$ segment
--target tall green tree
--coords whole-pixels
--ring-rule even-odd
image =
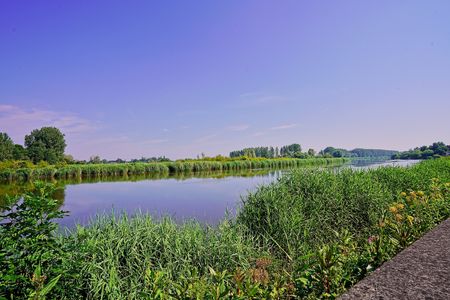
[[[12,140],[8,135],[7,133],[0,132],[0,161],[11,159],[13,158],[14,144]]]
[[[36,129],[32,131],[29,135],[25,136],[25,146],[27,150],[28,156],[34,163],[45,161],[52,164],[63,161],[64,157],[64,153],[66,146],[65,140],[64,136],[58,128],[52,127],[43,127],[40,129]]]
[[[433,150],[435,154],[443,156],[446,155],[446,154],[448,150],[447,146],[442,142],[435,142],[428,148],[432,150]]]
[[[21,145],[17,144],[14,145],[13,155],[13,159],[16,160],[28,160],[28,157],[26,149]]]
[[[286,157],[295,157],[295,154],[301,152],[302,149],[301,148],[300,144],[290,144],[292,145],[288,145],[281,147],[280,152],[281,156]]]

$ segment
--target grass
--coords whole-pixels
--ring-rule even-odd
[[[58,282],[52,291],[52,297],[60,299],[258,299],[335,298],[353,284],[450,215],[450,172],[450,159],[437,159],[423,162],[408,168],[390,167],[361,171],[347,169],[339,171],[314,169],[299,169],[271,184],[264,186],[244,197],[242,205],[235,220],[224,219],[218,227],[209,227],[193,221],[178,225],[170,219],[154,220],[150,216],[139,214],[132,218],[125,216],[100,216],[87,227],[79,227],[57,237],[62,257],[42,266],[47,282],[58,277]],[[33,268],[27,267],[28,278],[36,278]],[[30,294],[37,287],[30,282],[28,286]],[[0,280],[0,296],[2,284]]]
[[[26,181],[38,179],[59,179],[78,178],[109,177],[152,174],[160,174],[190,172],[222,171],[252,169],[269,168],[281,168],[320,165],[325,165],[342,164],[348,160],[344,158],[324,158],[302,159],[285,158],[269,159],[263,159],[253,158],[244,160],[204,161],[198,160],[171,162],[131,163],[92,164],[49,166],[20,166],[16,168],[10,167],[4,167],[0,168],[0,181],[6,182],[19,181]]]
[[[332,241],[335,237],[334,232],[346,229],[351,233],[357,235],[369,235],[380,219],[387,205],[395,200],[402,191],[418,190],[429,191],[432,178],[438,178],[445,182],[450,181],[450,159],[425,161],[409,168],[395,167],[388,167],[369,170],[358,170],[346,169],[336,172],[313,169],[301,169],[293,171],[291,175],[283,177],[277,182],[263,187],[245,197],[237,222],[249,228],[253,235],[266,236],[271,242],[270,247],[279,254],[294,258],[301,257],[306,252],[316,249],[319,245]]]
[[[180,225],[167,218],[162,220],[156,221],[147,215],[139,215],[131,219],[124,215],[116,218],[100,217],[88,228],[80,227],[63,239],[63,243],[78,246],[82,245],[86,247],[84,252],[77,252],[81,256],[77,259],[87,262],[80,267],[80,277],[85,280],[83,289],[88,291],[92,298],[120,299],[124,297],[131,299],[139,299],[139,294],[146,283],[144,274],[149,271],[163,273],[165,278],[173,282],[180,282],[185,278],[201,277],[208,273],[210,267],[219,270],[234,270],[239,267],[247,269],[251,267],[253,258],[261,256],[263,251],[254,247],[254,242],[251,238],[247,238],[240,228],[225,221],[216,228],[205,227],[196,222],[190,222]]]

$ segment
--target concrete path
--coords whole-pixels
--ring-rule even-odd
[[[401,252],[391,260],[387,262],[369,276],[361,281],[353,287],[345,294],[340,297],[341,300],[366,299],[388,300],[389,299],[441,299],[450,300],[450,219],[447,219],[433,230]]]

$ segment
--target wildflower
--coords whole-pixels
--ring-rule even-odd
[[[370,236],[368,239],[368,243],[371,244],[379,239],[378,238],[377,236]]]
[[[402,221],[403,220],[403,216],[400,214],[396,214],[395,217],[398,222]]]
[[[412,191],[409,193],[411,197],[415,198],[416,197],[416,193],[413,191]]]
[[[408,214],[407,219],[410,224],[411,225],[412,225],[414,218],[413,216],[409,215]]]
[[[404,204],[400,203],[399,202],[396,206],[397,209],[400,210],[404,208]]]
[[[418,190],[417,195],[421,197],[424,196],[424,192],[423,191],[419,191]]]
[[[391,206],[390,208],[389,206],[389,211],[394,214],[397,213],[397,207],[395,206]]]
[[[405,192],[401,192],[400,194],[402,197],[406,197],[407,194]]]

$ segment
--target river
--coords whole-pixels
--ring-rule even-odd
[[[163,216],[169,216],[178,221],[193,219],[212,225],[217,224],[225,215],[227,211],[232,216],[241,202],[241,197],[254,190],[261,185],[271,183],[291,170],[284,169],[282,170],[251,170],[232,172],[214,172],[200,173],[144,176],[134,177],[82,179],[55,182],[59,189],[55,196],[61,204],[62,209],[68,211],[69,215],[58,221],[61,225],[71,227],[77,224],[86,224],[98,214],[125,213],[132,215],[137,212],[149,213],[157,218]],[[372,168],[387,166],[408,166],[419,161],[385,161],[353,160],[350,164],[344,165],[338,168],[348,167],[357,169]],[[30,188],[31,183],[24,184],[0,184],[0,199],[4,199],[6,194],[16,195]]]

